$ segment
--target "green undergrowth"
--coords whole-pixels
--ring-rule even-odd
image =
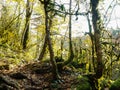
[[[117,79],[116,81],[111,84],[110,89],[111,90],[120,90],[120,79]]]

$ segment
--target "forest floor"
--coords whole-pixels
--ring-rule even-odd
[[[35,62],[37,63],[32,63],[25,65],[21,67],[19,67],[13,70],[0,70],[0,90],[70,90],[71,86],[76,85],[78,83],[77,76],[74,71],[71,70],[73,69],[68,68],[64,68],[60,74],[61,79],[57,81],[54,80],[53,77],[51,70],[52,71],[51,67],[52,68],[50,64],[46,62]]]

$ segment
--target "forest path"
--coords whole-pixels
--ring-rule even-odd
[[[54,90],[58,89],[63,90],[70,90],[70,89],[72,85],[76,85],[78,82],[77,77],[72,70],[73,69],[67,68],[63,69],[63,70],[60,74],[61,78],[62,79],[58,80],[57,81],[52,78],[52,72],[51,74],[52,69],[50,68],[52,68],[50,64],[46,62],[38,62],[34,63],[31,63],[15,69],[16,70],[11,71],[7,70],[2,70],[0,74],[0,90]]]

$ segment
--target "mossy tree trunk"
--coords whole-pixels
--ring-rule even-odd
[[[102,54],[101,41],[100,42],[101,36],[101,31],[103,28],[103,23],[102,23],[98,8],[98,7],[100,0],[91,0],[92,15],[92,21],[94,32],[94,38],[95,44],[94,42],[95,46],[96,56],[97,64],[96,71],[95,69],[96,74],[96,78],[100,78],[102,76],[103,70],[104,66],[103,68],[102,58]]]
[[[96,60],[95,72],[95,76],[94,76],[93,80],[95,83],[94,88],[95,86],[94,90],[98,90],[98,79],[102,77],[104,66],[103,68],[102,55],[102,50],[101,45],[102,47],[101,43],[100,38],[101,40],[101,32],[103,29],[103,24],[101,20],[101,17],[99,13],[98,7],[100,0],[91,0],[91,5],[92,11],[91,9],[92,15],[92,21],[94,32],[94,36],[93,34],[95,52]]]
[[[57,68],[57,65],[55,61],[55,58],[54,58],[54,51],[53,52],[52,41],[51,41],[51,37],[50,37],[50,27],[51,25],[50,24],[51,24],[51,20],[49,16],[49,11],[48,11],[49,7],[48,6],[49,6],[49,4],[50,4],[51,0],[44,0],[43,2],[42,0],[39,0],[40,2],[44,4],[44,12],[45,12],[45,31],[46,31],[46,37],[45,37],[45,41],[47,44],[48,45],[49,53],[50,53],[50,61],[52,65],[52,72],[53,72],[53,77],[54,79],[59,79],[58,68]],[[43,49],[46,48],[46,46],[44,46],[44,48]],[[44,44],[45,45],[45,44]]]
[[[70,0],[69,9],[69,14],[70,12],[69,19],[69,56],[68,60],[64,62],[64,65],[66,65],[70,63],[70,61],[71,63],[74,58],[73,48],[72,39],[72,17],[71,13],[72,5],[72,0]]]

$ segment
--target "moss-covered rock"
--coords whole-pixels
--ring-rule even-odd
[[[79,82],[76,86],[73,87],[74,89],[76,87],[76,90],[92,90],[91,86],[89,82],[89,79],[86,77],[80,76],[79,78],[78,76]]]
[[[120,90],[120,79],[117,80],[111,85],[110,90]]]

